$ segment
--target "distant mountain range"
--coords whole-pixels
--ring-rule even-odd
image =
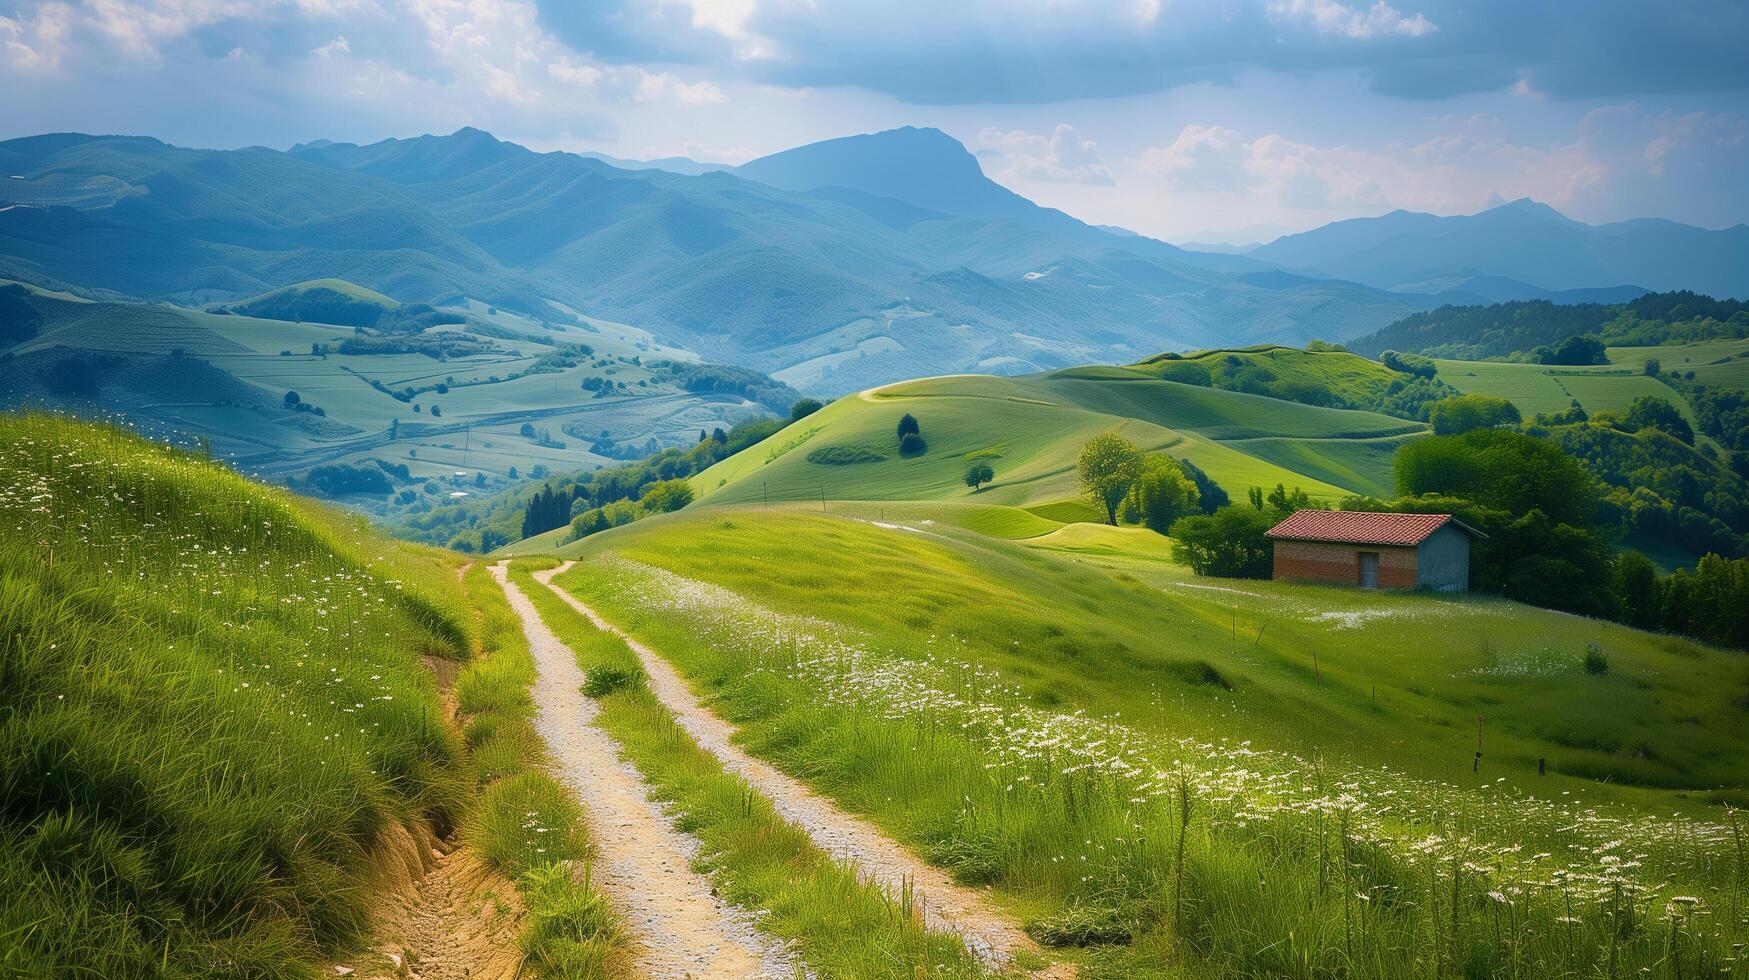
[[[283,150],[185,150],[148,138],[58,134],[0,142],[0,206],[0,275],[51,287],[201,305],[227,302],[296,282],[339,277],[410,302],[455,302],[462,296],[553,321],[589,315],[636,325],[713,360],[755,367],[803,389],[831,393],[922,374],[952,371],[1016,373],[1082,363],[1132,360],[1162,349],[1347,339],[1440,304],[1523,299],[1615,301],[1664,284],[1675,259],[1647,260],[1647,273],[1543,275],[1581,229],[1614,241],[1623,256],[1636,229],[1593,229],[1534,206],[1514,206],[1459,220],[1400,213],[1287,237],[1240,256],[1193,251],[1038,205],[990,180],[964,146],[938,130],[907,128],[807,145],[726,170],[680,158],[640,161],[532,151],[476,129],[361,145],[318,140]],[[1650,221],[1661,241],[1728,242],[1730,235]],[[1719,261],[1694,257],[1690,267],[1729,278]],[[1542,229],[1538,246],[1518,246],[1527,229]]]
[[[1399,210],[1378,217],[1340,221],[1303,233],[1284,237],[1246,252],[1247,257],[1311,274],[1344,278],[1382,288],[1426,292],[1425,285],[1459,278],[1477,283],[1476,293],[1487,301],[1551,298],[1571,302],[1621,302],[1629,282],[1646,290],[1692,290],[1720,297],[1749,297],[1749,225],[1714,231],[1660,219],[1641,219],[1594,226],[1568,218],[1547,205],[1523,198],[1473,215],[1445,217]],[[1558,296],[1523,292],[1525,286]]]
[[[1093,361],[1134,359],[1163,348],[1342,337],[1380,327],[1425,306],[1425,300],[1351,283],[1282,274],[1250,260],[1196,255],[1150,239],[1115,234],[1037,206],[987,180],[965,148],[936,131],[904,130],[820,147],[751,163],[736,174],[627,170],[571,153],[538,153],[466,128],[454,134],[356,144],[315,141],[288,150],[190,151],[147,138],[59,135],[0,142],[0,170],[21,179],[0,181],[14,206],[0,212],[0,277],[193,304],[220,303],[295,282],[339,277],[414,303],[468,297],[553,320],[583,313],[638,325],[715,360],[758,367],[796,385],[831,392],[937,371],[1020,372]],[[875,179],[888,170],[905,178],[895,183]]]

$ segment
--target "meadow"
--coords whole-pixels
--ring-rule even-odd
[[[562,549],[585,560],[556,581],[669,657],[742,731],[746,746],[971,882],[991,885],[1039,939],[1080,959],[1085,976],[1693,976],[1732,971],[1745,933],[1740,803],[1749,666],[1739,657],[1681,641],[1479,597],[1378,596],[1317,587],[1197,580],[1139,541],[1150,532],[1076,526],[1014,543],[930,522],[804,513],[792,507],[714,508],[654,519]],[[1591,650],[1608,662],[1602,674],[1584,668]]]

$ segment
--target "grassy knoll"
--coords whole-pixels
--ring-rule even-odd
[[[990,883],[1046,943],[1092,946],[1084,975],[1483,976],[1693,976],[1730,968],[1731,943],[1744,941],[1743,860],[1717,801],[1742,799],[1749,661],[1691,643],[1490,599],[1367,594],[1319,587],[1193,579],[1154,549],[1129,546],[1148,531],[1074,527],[1011,543],[956,528],[745,508],[688,510],[573,545],[583,562],[557,581],[666,654],[743,729],[748,748],[872,819],[969,882]],[[1583,665],[1593,645],[1608,669],[1592,673]],[[1485,754],[1472,773],[1479,716]]]
[[[464,812],[468,786],[461,746],[442,722],[433,683],[420,657],[464,657],[474,639],[451,566],[424,550],[381,540],[347,519],[241,480],[217,465],[112,430],[45,417],[0,419],[0,795],[0,973],[32,975],[297,975],[324,948],[342,947],[359,934],[365,901],[357,882],[394,826],[423,821],[443,832]]]
[[[963,944],[953,937],[925,931],[912,908],[859,881],[854,871],[814,845],[806,832],[782,819],[770,803],[693,742],[668,711],[639,681],[642,673],[637,658],[619,637],[601,631],[527,574],[527,565],[513,565],[513,578],[538,609],[543,620],[576,654],[588,680],[584,692],[600,700],[599,724],[616,739],[652,788],[653,796],[674,806],[680,828],[698,838],[704,847],[698,862],[728,902],[760,911],[759,927],[793,944],[815,975],[831,978],[901,977],[914,978],[974,977],[983,975]]]
[[[1080,446],[1100,432],[1115,431],[1145,449],[1188,458],[1236,496],[1250,486],[1300,485],[1315,497],[1334,499],[1351,492],[1374,492],[1390,483],[1390,454],[1399,442],[1422,433],[1422,425],[1372,413],[1321,408],[1271,398],[1158,380],[1128,369],[1092,367],[1017,378],[957,376],[907,382],[840,399],[765,444],[731,458],[692,479],[697,492],[715,504],[802,500],[965,502],[1031,508],[1077,497],[1073,463]],[[898,454],[894,430],[899,417],[909,412],[919,420],[928,451],[909,459]],[[988,462],[997,473],[994,484],[974,492],[962,483],[963,472],[974,461]]]
[[[1174,373],[1188,370],[1182,365],[1191,365],[1211,373],[1247,364],[1265,370],[1277,380],[1319,385],[1352,405],[1366,403],[1381,396],[1401,375],[1375,360],[1343,351],[1314,351],[1276,345],[1259,345],[1245,348],[1197,351],[1178,356],[1158,355],[1133,365],[1132,369],[1157,377],[1174,378]]]

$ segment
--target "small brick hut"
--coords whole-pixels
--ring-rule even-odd
[[[1471,540],[1484,535],[1447,514],[1426,514],[1298,510],[1266,533],[1274,542],[1273,578],[1279,580],[1302,580],[1371,588],[1413,589],[1426,588],[1438,591],[1467,591]]]

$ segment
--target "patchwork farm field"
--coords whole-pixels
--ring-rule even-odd
[[[1695,382],[1736,388],[1749,387],[1749,340],[1727,339],[1688,344],[1608,349],[1609,364],[1585,367],[1470,361],[1437,360],[1440,378],[1465,393],[1492,395],[1512,400],[1526,416],[1562,411],[1576,399],[1586,411],[1624,411],[1636,397],[1653,396],[1670,400],[1693,422],[1688,404],[1678,391],[1643,373],[1646,362],[1655,359],[1664,371],[1694,372]]]
[[[1740,655],[1490,598],[1367,594],[1330,588],[1196,579],[1168,560],[1165,539],[1146,531],[1076,525],[1010,542],[941,518],[942,506],[829,503],[824,515],[803,504],[715,507],[656,518],[560,548],[579,563],[555,582],[670,659],[740,732],[747,747],[969,882],[986,883],[1040,941],[1079,963],[1084,976],[1298,975],[1332,961],[1367,977],[1436,974],[1578,976],[1601,970],[1670,972],[1670,914],[1676,914],[1684,976],[1728,966],[1740,870],[1722,802],[1742,803],[1749,735],[1740,723],[1749,667]],[[1604,675],[1583,667],[1588,648],[1608,658]],[[1690,900],[1718,917],[1688,920]]]
[[[419,342],[438,346],[453,341],[463,353],[439,359],[424,353],[340,353],[355,328],[137,304],[75,302],[33,290],[46,314],[40,331],[11,349],[7,403],[119,412],[154,432],[188,441],[205,436],[216,454],[248,473],[279,480],[324,464],[405,465],[410,480],[437,486],[418,495],[440,500],[480,492],[478,478],[501,487],[514,469],[523,477],[538,467],[565,472],[613,461],[592,451],[591,442],[607,435],[614,443],[691,440],[698,432],[767,411],[736,394],[684,391],[643,364],[663,359],[696,360],[687,352],[660,344],[641,330],[592,318],[543,323],[469,301],[456,308],[491,331],[485,337],[463,324],[445,324],[422,331]],[[50,365],[73,355],[102,366],[97,387],[73,400],[45,388],[40,380]],[[323,414],[289,411],[281,399],[289,391]],[[335,281],[308,285],[342,292],[358,288]],[[589,356],[562,356],[572,344],[589,345]],[[384,506],[380,497],[354,501],[367,508]],[[615,387],[605,398],[584,384]],[[420,390],[406,401],[389,393]],[[241,304],[270,300],[284,290]]]

